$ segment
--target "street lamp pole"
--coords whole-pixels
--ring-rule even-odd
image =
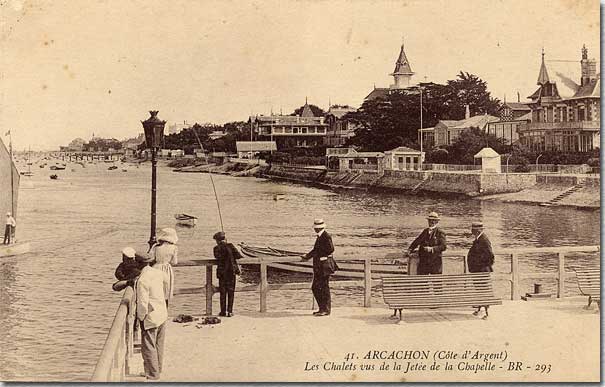
[[[151,200],[151,215],[150,238],[148,242],[150,249],[156,243],[156,198],[157,176],[157,151],[160,147],[163,139],[163,132],[166,121],[162,121],[157,117],[158,111],[150,111],[150,117],[145,121],[141,121],[144,128],[146,145],[151,151],[152,157],[152,177]]]
[[[423,127],[423,108],[422,87],[420,87],[420,139],[420,149],[421,153],[420,158],[420,170],[422,170],[423,162],[423,135],[422,131]]]

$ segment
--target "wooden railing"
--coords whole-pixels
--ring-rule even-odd
[[[134,344],[134,326],[135,316],[134,293],[133,288],[129,286],[125,290],[102,350],[94,370],[91,382],[116,382],[123,381],[126,375],[130,374],[131,370],[131,358],[133,354]]]
[[[521,280],[525,278],[539,278],[544,279],[553,278],[558,281],[557,298],[564,297],[565,278],[575,276],[574,272],[565,272],[565,256],[569,253],[587,253],[600,251],[600,246],[571,246],[563,247],[521,248],[502,249],[495,252],[495,256],[505,256],[510,258],[511,271],[507,273],[494,273],[493,278],[497,280],[505,280],[510,281],[510,300],[520,300],[520,288]],[[273,263],[299,262],[301,258],[291,257],[270,257],[262,258],[245,258],[237,261],[241,264],[260,264],[260,284],[238,287],[236,291],[260,291],[260,312],[267,312],[267,297],[270,290],[280,290],[309,289],[309,283],[269,284],[267,278],[267,268]],[[334,281],[330,286],[358,286],[363,288],[364,300],[364,307],[371,307],[371,290],[373,286],[378,286],[380,281],[372,280],[372,261],[390,261],[394,258],[392,253],[388,258],[373,258],[369,257],[350,259],[345,261],[363,261],[364,273],[355,273],[351,276],[361,278],[361,280],[341,281]],[[212,284],[213,272],[213,266],[217,264],[215,259],[200,259],[180,262],[178,266],[204,266],[206,270],[206,282],[203,288],[178,289],[177,294],[205,293],[206,305],[206,314],[212,315],[212,296],[219,289]],[[558,254],[557,272],[520,272],[519,267],[519,256],[528,254]],[[460,258],[461,270],[466,272],[466,256],[469,250],[448,250],[442,254],[444,258]]]
[[[573,271],[569,272],[565,270],[565,254],[576,253],[594,253],[600,251],[600,246],[567,246],[565,247],[518,248],[502,249],[495,252],[496,257],[506,256],[510,258],[511,271],[507,273],[494,273],[492,277],[496,280],[510,281],[510,292],[511,300],[519,300],[521,280],[525,278],[553,278],[558,281],[556,297],[561,298],[565,296],[565,279],[576,276]],[[133,289],[129,286],[124,293],[92,377],[92,382],[108,382],[123,381],[126,375],[130,374],[134,339],[133,329],[134,321]],[[239,260],[239,264],[260,264],[260,284],[237,287],[236,291],[260,291],[260,312],[267,312],[267,299],[269,291],[309,289],[310,283],[269,284],[267,272],[268,268],[272,263],[299,262],[301,258],[293,257],[268,257],[264,258],[244,258]],[[363,287],[364,307],[371,307],[371,288],[380,286],[380,280],[372,280],[372,261],[391,261],[398,255],[390,253],[388,257],[378,259],[366,257],[346,260],[363,262],[363,272],[356,272],[351,274],[356,280],[333,281],[330,287]],[[208,258],[179,262],[178,267],[189,267],[204,266],[206,270],[204,287],[176,289],[175,294],[205,293],[206,315],[212,315],[212,298],[217,289],[213,284],[213,266],[217,263],[215,259]],[[528,254],[557,254],[557,271],[547,272],[520,272],[519,256]],[[466,272],[466,258],[467,250],[448,250],[442,254],[444,258],[460,258],[461,271]]]

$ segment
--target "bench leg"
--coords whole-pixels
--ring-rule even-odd
[[[485,305],[484,307],[485,311],[485,316],[482,317],[483,320],[486,320],[488,317],[489,316],[488,311],[489,305]]]
[[[398,322],[399,324],[402,320],[402,309],[398,309],[399,313],[399,318]]]
[[[592,303],[592,301],[593,301],[591,296],[587,296],[589,297],[588,300],[588,304],[583,308],[586,309],[590,309],[590,307]]]

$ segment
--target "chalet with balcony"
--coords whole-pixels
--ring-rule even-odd
[[[471,118],[467,108],[466,118],[463,120],[441,120],[434,126],[434,139],[436,147],[447,146],[453,143],[460,134],[464,131],[473,128],[478,128],[483,131],[486,130],[488,123],[498,121],[498,118],[487,114],[472,116]]]
[[[487,133],[503,140],[506,145],[511,145],[519,141],[519,131],[521,126],[531,122],[531,109],[527,103],[517,102],[506,102],[506,100],[500,110],[500,119],[497,121],[489,122],[486,129]]]
[[[561,84],[551,80],[544,59],[544,52],[542,52],[542,60],[537,83],[539,87],[529,98],[531,111],[531,122],[521,125],[519,129],[520,142],[533,151],[586,152],[599,147],[600,139],[600,76],[596,71],[596,59],[588,59],[588,51],[584,45],[582,49],[582,58],[580,62],[581,76],[577,85],[569,75],[556,73],[561,80]]]
[[[260,153],[265,152],[272,152],[277,150],[276,143],[273,141],[236,141],[236,147],[238,158],[244,158],[251,159],[257,157]]]
[[[305,103],[302,113],[296,116],[282,115],[259,116],[251,117],[251,122],[259,139],[265,141],[275,141],[278,150],[299,147],[312,147],[324,145],[324,140],[327,134],[328,124],[325,122],[324,117],[315,117],[308,104],[309,103]]]

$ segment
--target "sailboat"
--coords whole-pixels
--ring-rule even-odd
[[[9,148],[8,150],[0,137],[0,216],[10,212],[15,219],[17,219],[17,204],[18,198],[20,177],[12,157],[12,145],[9,138]],[[24,254],[30,251],[30,245],[28,242],[22,243],[13,243],[6,245],[0,243],[0,258],[17,255]],[[4,222],[0,223],[1,227],[4,232]],[[8,134],[10,137],[10,130]]]

